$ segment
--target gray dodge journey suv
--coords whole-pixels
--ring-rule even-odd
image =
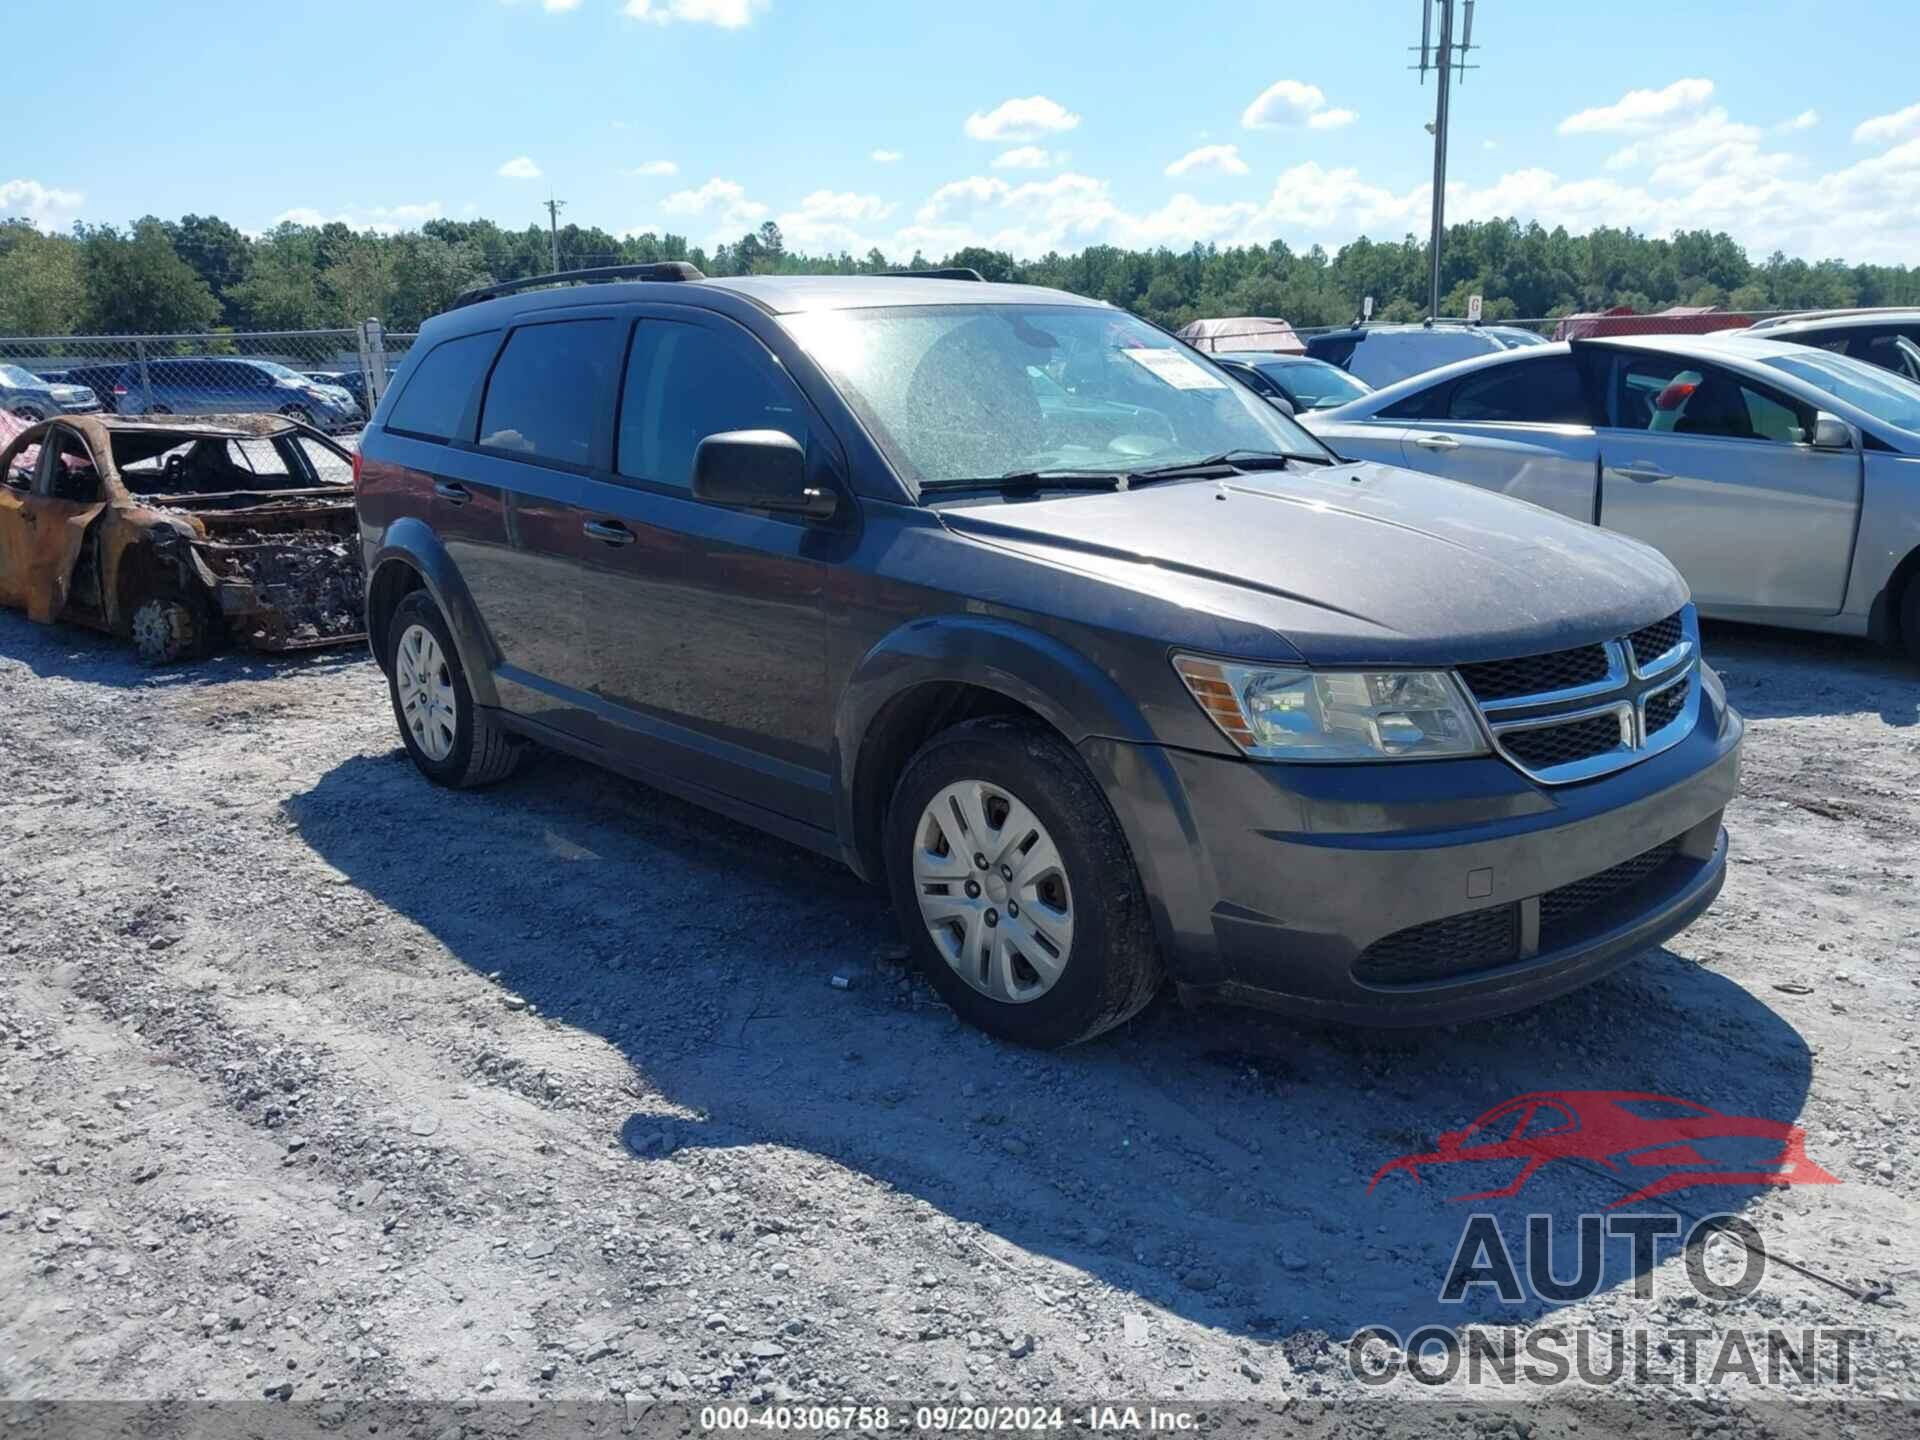
[[[1372,1024],[1447,1022],[1522,1006],[1585,983],[1697,918],[1721,887],[1742,725],[1706,664],[1684,582],[1650,547],[1496,494],[1376,464],[1348,464],[1196,352],[1124,311],[1069,295],[965,275],[707,279],[671,264],[541,278],[476,292],[424,327],[358,448],[357,503],[369,579],[369,628],[406,748],[428,778],[459,787],[503,778],[532,740],[595,761],[824,853],[887,885],[918,961],[959,1014],[996,1034],[1041,1045],[1072,1043],[1126,1020],[1170,977],[1188,992]]]

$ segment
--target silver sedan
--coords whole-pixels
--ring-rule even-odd
[[[1920,660],[1920,385],[1844,355],[1742,335],[1595,337],[1477,358],[1404,380],[1346,405],[1300,417],[1303,423],[1343,455],[1401,465],[1502,492],[1640,539],[1665,554],[1682,571],[1703,614],[1900,642]]]

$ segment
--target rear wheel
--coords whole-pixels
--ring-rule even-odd
[[[522,748],[488,712],[475,704],[455,646],[441,611],[426,590],[415,590],[400,600],[387,627],[389,693],[404,744],[417,767],[433,782],[457,788],[480,786],[503,779],[517,767]]]
[[[1118,822],[1075,751],[1053,732],[1032,722],[992,716],[959,726],[931,740],[910,762],[895,791],[886,823],[888,878],[899,921],[931,983],[962,1018],[1003,1039],[1049,1047],[1076,1043],[1121,1023],[1147,1005],[1163,975],[1142,886]]]

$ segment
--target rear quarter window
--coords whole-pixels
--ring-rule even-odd
[[[388,430],[437,440],[468,439],[464,423],[498,340],[498,331],[487,331],[441,342],[419,361],[385,421]]]

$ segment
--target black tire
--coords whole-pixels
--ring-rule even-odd
[[[284,417],[304,425],[311,426],[315,424],[312,414],[304,406],[292,405],[282,409],[281,413]]]
[[[1906,582],[1900,605],[1899,622],[1901,640],[1908,657],[1920,665],[1920,571],[1916,571]]]
[[[150,594],[135,605],[129,624],[136,655],[146,665],[159,666],[204,656],[211,648],[216,633],[209,607],[176,589]]]
[[[21,405],[13,408],[11,413],[18,419],[27,424],[37,423],[46,417],[35,407],[31,405]]]
[[[165,405],[153,405],[146,410],[145,414],[151,416],[168,416],[174,413],[171,408]]]
[[[957,726],[931,739],[910,761],[895,788],[883,829],[889,890],[908,945],[933,986],[962,1019],[1001,1039],[1048,1049],[1082,1042],[1131,1018],[1154,997],[1164,974],[1147,902],[1131,852],[1111,808],[1077,753],[1056,733],[1037,723],[1008,717],[989,717]],[[958,974],[933,939],[920,908],[913,871],[916,832],[926,808],[945,786],[967,779],[982,780],[1017,796],[1052,837],[1073,896],[1074,930],[1064,969],[1048,991],[1024,1003],[998,1000],[977,990]]]
[[[408,593],[394,609],[384,640],[391,704],[404,744],[417,767],[430,781],[453,788],[470,788],[492,784],[509,776],[518,767],[524,746],[474,702],[451,632],[436,603],[424,589]],[[448,754],[437,760],[422,747],[405,716],[400,689],[400,646],[410,627],[422,626],[433,635],[443,658],[445,677],[455,696],[454,738]]]

